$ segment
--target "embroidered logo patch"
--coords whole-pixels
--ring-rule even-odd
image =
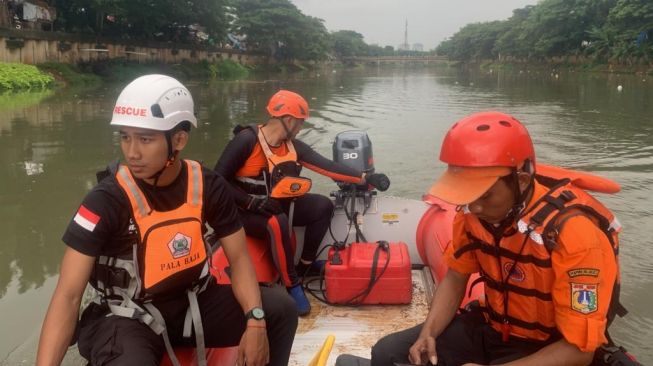
[[[568,271],[568,275],[572,278],[580,276],[585,276],[598,277],[598,275],[600,271],[599,269],[591,268],[578,268],[576,269],[572,269]]]
[[[590,284],[570,283],[571,289],[571,306],[572,310],[579,312],[583,314],[588,314],[597,311],[598,307],[598,284]]]
[[[168,243],[168,247],[172,255],[175,259],[188,255],[190,252],[192,238],[181,233],[177,233],[172,240]]]
[[[504,271],[505,275],[509,277],[509,279],[510,279],[516,282],[520,282],[524,281],[525,277],[525,272],[518,265],[514,265],[514,268],[512,264],[513,263],[505,263],[503,266]]]

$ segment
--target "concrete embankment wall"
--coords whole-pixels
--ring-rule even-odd
[[[37,64],[47,62],[55,62],[75,64],[85,62],[118,58],[126,59],[144,63],[151,62],[177,63],[182,62],[197,62],[205,60],[209,62],[217,62],[224,59],[230,59],[244,65],[264,64],[269,61],[268,56],[256,53],[249,53],[234,50],[195,45],[167,43],[141,42],[122,40],[115,40],[79,35],[21,30],[12,30],[0,29],[0,62],[10,62],[30,64]]]

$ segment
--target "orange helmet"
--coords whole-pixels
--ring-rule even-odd
[[[527,130],[515,117],[499,112],[490,111],[473,114],[460,120],[451,127],[444,139],[440,154],[440,160],[450,165],[462,167],[503,167],[520,168],[527,159],[534,167],[535,161],[535,156],[533,144]]]
[[[532,141],[526,129],[518,120],[511,116],[503,113],[490,111],[473,114],[460,120],[451,127],[444,139],[440,154],[440,160],[450,165],[444,173],[429,190],[430,194],[450,203],[458,205],[468,204],[476,200],[494,184],[500,177],[508,175],[521,168],[527,160],[529,164],[523,168],[532,173],[535,165],[535,156]],[[523,197],[517,197],[515,202],[522,203]]]
[[[271,97],[268,103],[267,110],[271,117],[282,117],[288,115],[298,119],[308,119],[309,115],[309,109],[308,104],[302,96],[296,93],[286,90],[280,90]]]

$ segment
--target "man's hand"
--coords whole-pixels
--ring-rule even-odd
[[[256,323],[249,323],[241,339],[238,350],[238,354],[237,365],[242,366],[265,366],[269,361],[269,347],[265,325],[265,323],[257,320]]]
[[[262,215],[266,217],[270,217],[273,215],[277,215],[283,213],[283,208],[280,202],[275,199],[267,197],[265,198],[259,198],[251,197],[250,201],[247,206],[247,209]]]
[[[425,365],[428,361],[433,365],[437,365],[437,357],[435,344],[435,338],[432,336],[426,336],[420,335],[416,341],[409,349],[409,359],[411,363],[419,365]]]
[[[390,180],[385,174],[381,173],[374,173],[365,176],[365,182],[374,187],[380,191],[385,191],[389,188],[390,184]]]

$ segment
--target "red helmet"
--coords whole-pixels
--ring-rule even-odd
[[[296,93],[286,90],[280,90],[272,96],[268,103],[267,110],[271,117],[282,117],[288,115],[298,119],[308,119],[309,115],[309,109],[308,104],[302,96]]]
[[[533,144],[527,130],[516,118],[500,112],[490,111],[473,114],[460,120],[451,127],[444,139],[440,154],[440,160],[452,166],[467,167],[499,167],[497,166],[520,168],[528,158],[533,167],[535,163],[535,156]]]

